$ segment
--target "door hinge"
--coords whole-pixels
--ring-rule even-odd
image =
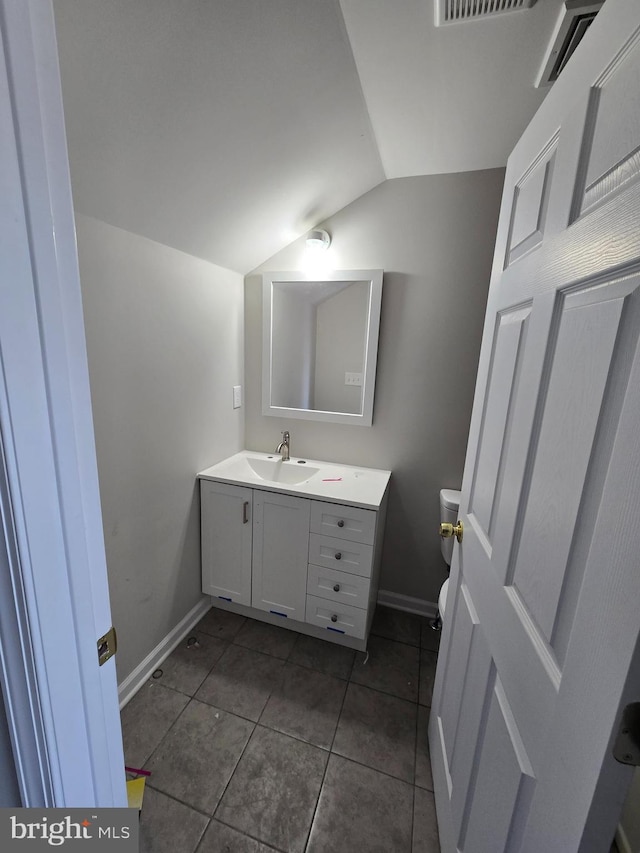
[[[640,766],[640,702],[635,702],[627,705],[624,710],[616,739],[613,748],[613,757],[621,763],[633,766]]]
[[[113,656],[117,650],[117,638],[115,628],[112,626],[107,633],[98,639],[97,644],[99,666],[101,666]]]

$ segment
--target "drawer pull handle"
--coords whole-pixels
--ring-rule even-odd
[[[338,619],[338,616],[335,614],[334,613],[331,617],[331,621],[334,623],[336,623]]]
[[[335,592],[339,592],[340,590],[340,586],[337,582],[333,587],[333,591]]]
[[[341,552],[337,552],[335,555],[335,559],[337,560],[341,560],[342,556]]]
[[[344,527],[344,519],[343,521],[342,519],[337,522],[337,526],[340,528]]]

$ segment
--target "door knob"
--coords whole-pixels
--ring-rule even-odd
[[[443,538],[448,538],[454,536],[456,537],[459,543],[462,542],[463,536],[463,525],[460,520],[456,525],[449,523],[440,523],[440,536]]]

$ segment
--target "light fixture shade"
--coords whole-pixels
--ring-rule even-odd
[[[307,248],[315,250],[320,250],[327,249],[331,242],[330,234],[323,230],[312,230],[307,234],[306,241]]]

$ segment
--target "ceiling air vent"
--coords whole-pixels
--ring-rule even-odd
[[[435,0],[435,25],[439,26],[490,17],[507,12],[522,10],[532,7],[537,0]]]
[[[541,70],[535,83],[536,87],[548,86],[556,80],[587,31],[605,1],[591,2],[584,0],[565,0],[564,6],[556,24]]]

